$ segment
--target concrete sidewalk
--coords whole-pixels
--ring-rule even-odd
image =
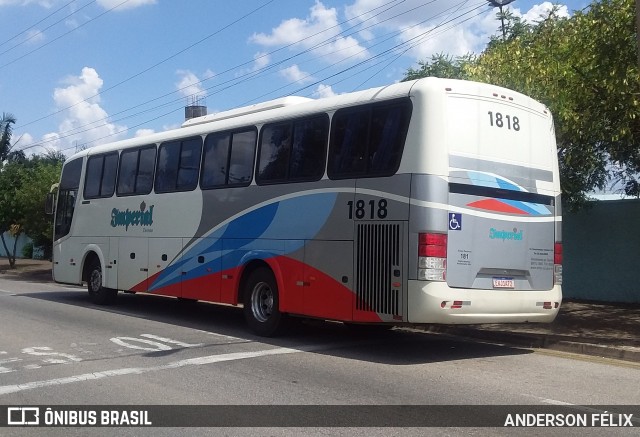
[[[530,348],[542,348],[631,361],[640,362],[640,304],[621,304],[564,300],[558,316],[552,324],[495,324],[473,325],[430,325],[418,327],[428,332],[441,333]],[[9,269],[7,258],[0,258],[0,278],[5,277],[38,282],[51,282],[51,262],[47,261],[18,259],[16,270]]]
[[[550,324],[494,324],[472,325],[431,325],[425,328],[429,332],[436,332],[531,348],[542,348],[595,356],[640,362],[640,305],[565,300],[555,321]]]

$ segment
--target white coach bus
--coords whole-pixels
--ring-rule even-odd
[[[492,85],[463,81],[427,78],[318,100],[289,97],[186,121],[179,129],[90,148],[69,158],[63,167],[56,204],[53,268],[55,282],[88,285],[89,296],[98,304],[113,303],[119,290],[244,306],[247,324],[259,335],[276,335],[289,315],[365,324],[551,322],[558,313],[561,300],[562,256],[559,172],[552,116],[543,105],[519,93]]]

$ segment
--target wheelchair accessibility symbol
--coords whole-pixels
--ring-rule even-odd
[[[462,228],[462,214],[458,213],[449,213],[449,230],[461,230]]]

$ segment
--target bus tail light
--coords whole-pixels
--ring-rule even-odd
[[[441,281],[446,281],[447,238],[447,234],[429,233],[420,233],[418,240],[418,280]]]
[[[561,241],[554,244],[554,283],[560,285],[562,284],[562,269],[563,249]]]

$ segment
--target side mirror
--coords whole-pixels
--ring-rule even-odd
[[[53,215],[55,207],[56,199],[55,193],[48,193],[46,198],[45,207],[45,214],[49,215]]]

